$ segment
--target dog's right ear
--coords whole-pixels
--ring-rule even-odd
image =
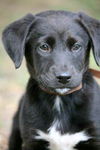
[[[23,18],[14,22],[11,24],[3,31],[2,38],[4,45],[5,48],[8,54],[13,61],[15,65],[16,68],[19,68],[21,64],[24,54],[25,48],[26,39],[31,25],[33,23],[34,17],[32,14],[29,14],[27,15]]]

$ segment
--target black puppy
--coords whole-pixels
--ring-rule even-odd
[[[30,78],[27,87],[26,91],[20,102],[19,108],[14,118],[13,127],[9,142],[9,150],[55,150],[100,150],[100,88],[94,80],[88,68],[89,62],[90,48],[92,47],[95,60],[98,65],[100,65],[100,22],[82,13],[73,13],[65,11],[48,11],[37,14],[36,16],[29,14],[23,18],[11,24],[4,30],[3,35],[3,41],[7,52],[15,64],[16,68],[20,67],[23,57],[25,54],[27,66],[30,74]]]

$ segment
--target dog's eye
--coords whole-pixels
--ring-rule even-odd
[[[50,52],[50,50],[51,50],[49,45],[45,43],[44,43],[40,45],[39,48],[41,50],[46,52]]]
[[[80,50],[82,47],[80,44],[76,43],[72,46],[72,49],[70,50],[75,51]]]

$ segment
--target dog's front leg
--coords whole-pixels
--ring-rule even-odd
[[[22,141],[19,128],[19,120],[18,122],[19,118],[18,120],[19,114],[18,112],[17,112],[14,118],[13,122],[12,131],[10,137],[8,146],[8,150],[22,150],[21,146],[22,148]]]
[[[39,147],[41,148],[37,147],[37,148],[33,146],[34,147],[23,147],[22,150],[49,150],[47,148],[43,148]]]
[[[44,141],[37,141],[39,142],[35,141],[31,142],[26,142],[26,140],[24,144],[23,142],[22,149],[23,150],[48,150],[48,143]]]

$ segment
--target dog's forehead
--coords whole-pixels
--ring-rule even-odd
[[[44,18],[45,17],[38,18],[36,22],[36,26],[38,26],[35,28],[42,29],[41,32],[43,30],[44,32],[44,29],[47,29],[48,33],[50,31],[51,33],[51,30],[48,29],[52,29],[52,31],[57,31],[58,32],[59,30],[59,32],[70,29],[73,25],[74,27],[74,28],[78,26],[72,18],[65,16],[63,16],[63,15],[59,17],[54,15],[50,16],[48,16]]]
[[[82,36],[82,37],[86,34],[88,33],[84,32],[84,30],[76,20],[76,16],[73,16],[61,14],[59,16],[56,14],[57,15],[53,14],[51,15],[49,15],[41,17],[42,16],[37,17],[37,18],[34,25],[33,26],[33,31],[34,29],[35,33],[39,33],[45,35],[57,34],[61,34],[63,33],[66,37],[66,34],[69,35],[75,36],[76,38],[76,35]]]

